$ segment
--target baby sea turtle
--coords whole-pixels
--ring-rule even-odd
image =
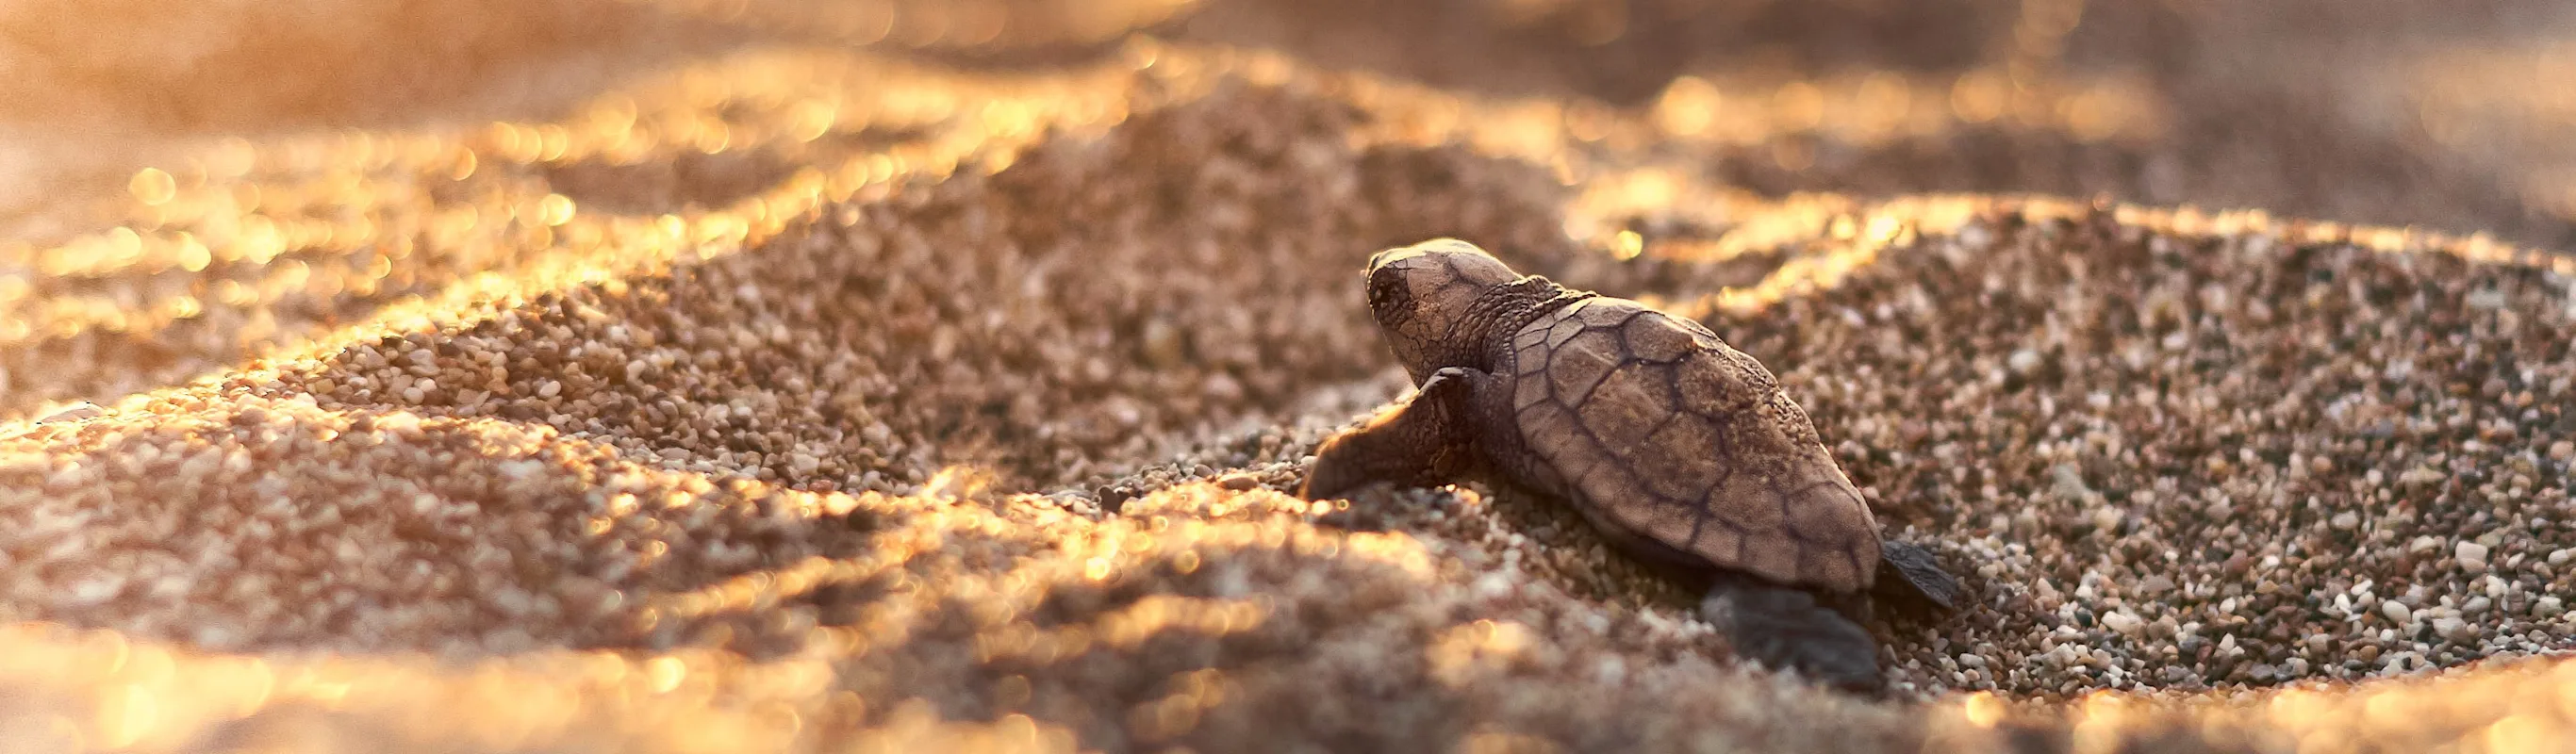
[[[1475,474],[1568,501],[1610,541],[1634,556],[1707,574],[1713,579],[1700,611],[1727,635],[1739,654],[1856,692],[1884,691],[1875,644],[1863,626],[1875,601],[1919,613],[1951,610],[1959,585],[1923,547],[1881,539],[1870,509],[1825,448],[1807,415],[1765,367],[1696,322],[1628,300],[1569,290],[1541,276],[1522,276],[1472,244],[1445,238],[1378,253],[1368,262],[1367,300],[1386,340],[1417,384],[1416,394],[1322,444],[1301,495],[1311,500],[1332,498],[1375,482],[1428,487]]]

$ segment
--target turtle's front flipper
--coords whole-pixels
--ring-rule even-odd
[[[1701,614],[1727,636],[1737,655],[1776,670],[1794,670],[1803,676],[1846,691],[1875,695],[1884,690],[1884,681],[1877,662],[1876,644],[1866,630],[1849,618],[1819,603],[1813,594],[1743,575],[1721,574],[1702,603]]]
[[[1881,544],[1882,555],[1872,590],[1881,598],[1906,614],[1923,615],[1948,613],[1956,609],[1956,599],[1962,588],[1956,578],[1940,568],[1933,553],[1920,545],[1885,539]]]
[[[1392,404],[1360,427],[1332,436],[1320,446],[1301,496],[1309,500],[1330,499],[1371,483],[1382,481],[1409,486],[1427,486],[1447,482],[1465,470],[1472,453],[1471,431],[1468,425],[1473,384],[1485,375],[1460,368],[1446,368],[1433,373],[1409,399]]]

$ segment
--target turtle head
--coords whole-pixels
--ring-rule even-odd
[[[1367,294],[1371,311],[1389,345],[1417,383],[1439,369],[1452,366],[1481,367],[1485,336],[1492,323],[1478,321],[1476,300],[1520,278],[1504,263],[1473,245],[1460,240],[1443,238],[1378,252],[1368,261]]]

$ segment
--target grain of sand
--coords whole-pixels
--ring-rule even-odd
[[[1684,60],[1584,56],[1606,6],[1424,12],[1578,36],[1537,45],[1565,78],[1500,81],[1454,61],[1493,43],[1429,33],[1445,57],[1277,36],[1281,5],[653,3],[624,8],[606,53],[547,32],[598,7],[460,3],[439,18],[537,62],[503,73],[384,62],[360,44],[306,50],[348,64],[331,86],[267,84],[224,100],[225,67],[181,72],[126,58],[45,57],[75,73],[183,77],[182,128],[68,88],[21,95],[44,105],[10,127],[59,136],[84,119],[140,124],[127,155],[49,158],[21,176],[113,177],[105,194],[21,197],[0,264],[0,635],[0,748],[10,751],[1525,750],[2546,750],[2576,727],[2576,667],[2547,659],[2574,647],[2576,262],[2476,237],[2242,212],[1975,194],[1886,194],[1887,187],[2265,193],[2266,206],[2553,234],[2550,199],[2489,175],[2396,198],[2299,173],[2420,175],[2476,160],[2352,142],[2313,165],[2170,175],[2171,155],[2278,136],[2209,134],[2170,91],[2068,68],[1988,104],[1977,44],[1899,49],[1909,63],[1837,59],[1833,32],[1788,56],[1800,65],[1873,64],[1897,73],[1776,85],[1716,72],[1673,80]],[[1317,440],[1405,389],[1358,304],[1357,265],[1373,250],[1442,234],[1474,239],[1528,272],[1690,313],[1781,374],[1894,535],[1927,544],[1967,580],[1972,607],[1946,624],[1879,626],[1899,701],[1868,705],[1737,664],[1676,587],[1635,567],[1556,506],[1483,485],[1367,493],[1341,506],[1291,498]],[[2017,56],[2092,34],[2035,5],[1961,18],[1952,33],[2018,35]],[[364,36],[420,20],[402,3],[294,4]],[[1987,154],[2075,154],[2085,170],[1995,173]],[[1913,22],[1799,19],[1867,42]],[[243,26],[233,56],[306,48]],[[210,43],[156,17],[148,41]]]

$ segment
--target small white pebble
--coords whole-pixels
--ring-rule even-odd
[[[104,414],[104,409],[94,403],[82,402],[46,415],[37,420],[37,424],[46,424],[71,422],[98,417]]]
[[[61,600],[66,604],[79,607],[87,607],[105,603],[123,591],[127,578],[121,574],[103,573],[75,583],[67,590],[67,599]]]
[[[375,421],[376,427],[383,431],[396,434],[409,434],[417,432],[420,428],[420,419],[418,415],[407,412],[395,412],[378,417]]]
[[[2412,611],[2403,603],[2393,600],[2381,601],[2381,610],[2383,614],[2391,623],[2402,626],[2409,623]]]
[[[1595,669],[1595,677],[1602,683],[1612,685],[1618,684],[1625,680],[1626,670],[1624,661],[1616,656],[1603,657]]]
[[[2052,608],[2062,600],[2061,593],[2048,579],[2038,579],[2034,587],[2033,592],[2039,603],[2044,607]]]
[[[2487,545],[2469,541],[2463,541],[2455,544],[2455,559],[2464,570],[2481,571],[2486,567],[2490,549]]]

